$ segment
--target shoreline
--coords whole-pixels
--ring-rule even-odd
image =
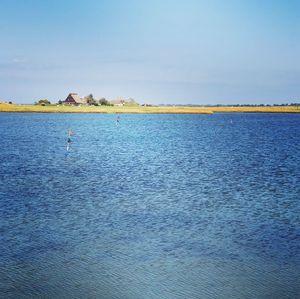
[[[203,114],[226,113],[300,113],[300,106],[279,106],[257,107],[242,106],[236,107],[231,106],[221,107],[211,107],[205,106],[201,107],[179,106],[153,106],[149,107],[141,106],[124,106],[120,107],[102,106],[59,106],[53,105],[49,106],[31,105],[5,104],[0,104],[0,112],[32,113],[86,113],[109,114]]]

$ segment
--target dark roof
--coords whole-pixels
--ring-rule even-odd
[[[68,98],[72,98],[76,103],[81,104],[86,102],[81,98],[79,96],[77,93],[70,93],[66,99],[65,101],[67,101]]]

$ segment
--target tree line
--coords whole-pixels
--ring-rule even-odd
[[[113,104],[112,104],[103,97],[98,100],[95,99],[92,94],[89,94],[89,95],[85,97],[86,103],[89,105],[100,106],[98,105],[109,106],[113,106]]]
[[[92,94],[87,95],[89,96],[84,97],[84,99],[88,105],[92,105],[97,106],[101,105],[106,106],[114,106],[110,102],[103,97],[99,99],[98,100],[94,98]],[[52,103],[47,99],[42,99],[38,101],[33,104],[38,105],[44,106],[47,105],[52,105]],[[59,105],[63,104],[63,101],[60,100],[56,103]]]

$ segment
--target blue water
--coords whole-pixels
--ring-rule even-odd
[[[114,115],[86,114],[25,114],[1,113],[0,121],[0,298],[105,298],[135,299],[254,298],[300,298],[300,114],[225,114],[203,115],[121,115],[119,126]],[[75,133],[70,151],[66,151],[67,128],[72,128]]]

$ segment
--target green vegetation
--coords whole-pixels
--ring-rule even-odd
[[[87,104],[90,105],[98,106],[98,104],[96,100],[94,98],[92,94],[89,94],[89,95],[85,97],[86,101]]]
[[[111,103],[104,98],[101,98],[99,101],[99,105],[106,106],[113,106]]]
[[[93,95],[94,94],[90,94],[84,98],[84,103],[88,104],[86,105],[95,106],[114,106],[108,102],[105,98],[100,98],[102,99],[96,100]],[[61,101],[59,101],[58,104],[63,104],[63,102]]]
[[[44,106],[47,105],[51,105],[51,102],[48,100],[46,99],[42,99],[40,100],[34,104],[36,105],[40,105]]]

